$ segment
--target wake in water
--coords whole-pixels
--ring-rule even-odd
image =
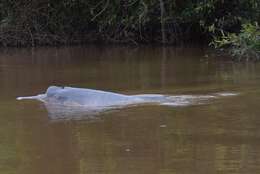
[[[38,100],[43,102],[49,114],[48,114],[50,118],[55,120],[60,119],[80,119],[83,117],[90,117],[101,113],[126,107],[141,105],[163,105],[176,107],[179,106],[185,106],[194,105],[205,104],[209,102],[213,99],[224,97],[238,95],[235,93],[217,93],[209,95],[175,95],[177,96],[154,94],[127,95],[97,90],[89,89],[66,87],[62,87],[52,86],[47,89],[46,94],[41,94],[34,96],[22,97],[18,97],[17,100]]]

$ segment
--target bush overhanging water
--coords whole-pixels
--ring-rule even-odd
[[[221,35],[221,32],[211,32],[214,31],[222,31],[225,33],[238,33],[242,25],[245,21],[253,23],[260,22],[259,7],[259,0],[160,0],[63,0],[22,0],[16,1],[10,0],[0,1],[0,44],[6,46],[43,45],[68,44],[72,43],[97,42],[135,43],[145,43],[177,44],[181,42],[190,41],[209,41],[214,37]]]
[[[244,24],[243,23],[241,32],[237,34],[233,33],[227,33],[225,34],[222,30],[222,36],[218,37],[215,37],[213,42],[212,43],[215,47],[216,48],[223,48],[228,47],[230,51],[231,54],[235,57],[239,58],[239,60],[243,59],[244,58],[247,60],[251,59],[258,60],[260,59],[260,28],[258,24],[256,22],[253,26],[253,24],[247,23],[249,24]]]

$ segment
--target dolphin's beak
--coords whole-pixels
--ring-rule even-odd
[[[15,98],[18,100],[43,100],[46,96],[46,94],[38,94],[40,95],[33,96],[19,97]]]

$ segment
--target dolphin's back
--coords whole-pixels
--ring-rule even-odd
[[[121,94],[111,92],[99,91],[101,90],[87,89],[80,88],[66,87],[62,88],[62,87],[51,86],[46,90],[47,97],[46,99],[50,102],[63,103],[61,104],[70,105],[75,105],[96,106],[106,106],[115,105],[130,104],[139,100],[141,100],[139,98]]]

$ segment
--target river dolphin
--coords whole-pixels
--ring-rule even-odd
[[[64,117],[79,115],[92,115],[109,110],[117,108],[121,108],[127,106],[131,106],[143,104],[155,104],[173,106],[183,106],[195,104],[201,104],[205,102],[218,97],[224,96],[237,95],[233,93],[218,93],[211,95],[180,95],[172,96],[170,95],[152,94],[128,95],[91,89],[68,87],[50,86],[44,94],[40,94],[35,96],[23,97],[17,97],[17,100],[31,99],[35,99],[43,102],[48,110],[49,116],[54,117],[54,118],[63,116]]]

